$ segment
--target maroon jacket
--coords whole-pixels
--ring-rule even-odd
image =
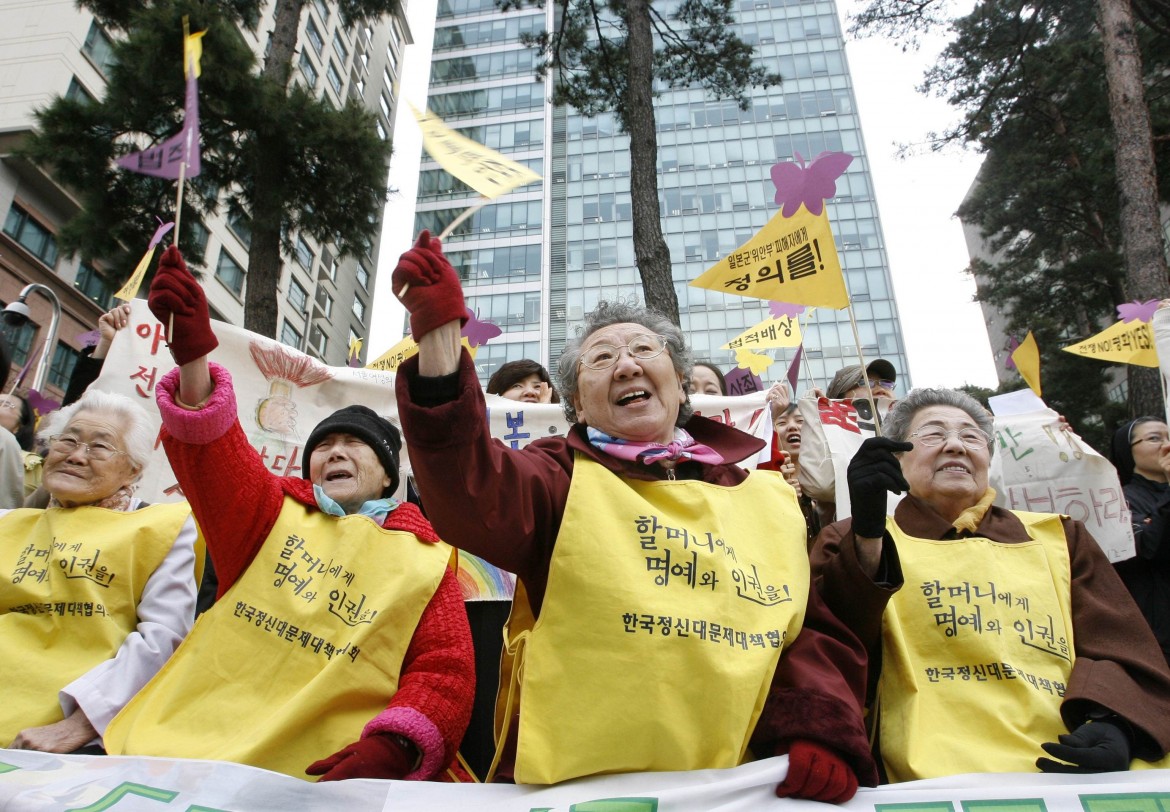
[[[444,540],[517,575],[524,583],[534,612],[539,615],[545,592],[552,553],[566,506],[576,453],[583,454],[625,478],[660,479],[664,469],[618,460],[594,448],[585,437],[584,426],[574,426],[567,437],[548,437],[517,451],[490,436],[484,399],[470,358],[464,351],[458,373],[442,378],[419,377],[417,356],[404,363],[398,372],[397,401],[415,478],[429,518]],[[811,591],[803,628],[793,645],[784,651],[750,745],[760,757],[785,752],[793,739],[815,740],[838,751],[851,765],[863,784],[874,785],[878,779],[861,716],[866,670],[865,653],[856,638]],[[729,461],[743,460],[763,448],[763,442],[737,430],[697,416],[685,425],[696,441],[713,447]],[[689,461],[677,466],[676,475],[722,485],[736,485],[748,474],[734,464],[709,465]]]
[[[1170,750],[1170,671],[1147,624],[1097,543],[1081,523],[1066,517],[1062,518],[1070,556],[1072,616],[1074,632],[1075,660],[1061,709],[1062,720],[1071,731],[1080,725],[1094,705],[1101,705],[1128,720],[1135,733],[1134,757],[1155,761]],[[811,555],[818,588],[826,602],[858,634],[869,652],[871,685],[875,685],[881,669],[881,618],[890,597],[902,586],[903,577],[896,549],[887,537],[883,550],[884,571],[877,582],[865,575],[858,564],[850,518],[825,527]],[[957,537],[952,525],[915,496],[906,496],[895,509],[894,520],[904,532],[917,538],[940,540]],[[1030,539],[1021,521],[1008,510],[992,506],[978,525],[975,535],[1003,543],[1024,542]]]

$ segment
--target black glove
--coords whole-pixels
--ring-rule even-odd
[[[1059,743],[1045,743],[1040,746],[1047,753],[1068,763],[1063,763],[1042,757],[1037,759],[1036,765],[1042,772],[1057,773],[1093,773],[1129,770],[1131,748],[1129,738],[1124,730],[1116,724],[1106,721],[1090,721],[1081,725],[1073,732],[1059,736]]]
[[[914,448],[911,442],[901,442],[881,437],[873,437],[865,440],[848,465],[847,477],[852,519],[852,528],[855,535],[864,538],[882,538],[885,529],[887,492],[899,493],[910,490],[894,452],[910,451]]]

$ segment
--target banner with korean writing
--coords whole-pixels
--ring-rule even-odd
[[[868,399],[831,400],[827,398],[803,397],[797,400],[798,410],[804,421],[801,434],[800,481],[805,493],[819,501],[834,502],[836,506],[836,518],[840,520],[851,515],[847,481],[848,464],[865,439],[876,435],[873,405]],[[894,401],[884,398],[877,398],[877,417],[883,420]],[[902,496],[890,493],[888,500],[888,511],[892,513]]]
[[[799,322],[791,316],[786,315],[781,317],[770,317],[744,331],[721,348],[734,350],[742,348],[752,349],[763,348],[793,347],[801,345],[802,337]]]
[[[1089,775],[1025,774],[973,774],[860,789],[852,800],[835,806],[775,796],[775,787],[787,773],[786,755],[753,762],[732,769],[597,776],[550,786],[502,784],[459,784],[419,781],[358,780],[312,783],[276,773],[226,762],[137,757],[67,756],[28,750],[0,750],[0,808],[14,812],[41,812],[45,810],[157,810],[161,812],[190,812],[196,810],[293,810],[328,812],[339,809],[399,812],[470,809],[493,812],[702,812],[714,809],[729,812],[836,809],[845,812],[908,810],[948,812],[959,809],[1001,812],[1165,810],[1170,802],[1170,770],[1147,770]]]
[[[1055,410],[1045,410],[995,416],[995,453],[991,461],[990,484],[997,492],[996,505],[1014,510],[1064,514],[1083,523],[1112,562],[1133,558],[1135,550],[1130,514],[1115,468],[1062,422]]]
[[[1102,331],[1081,342],[1062,348],[1066,352],[1107,362],[1130,364],[1151,367],[1158,367],[1158,356],[1155,350],[1153,334],[1149,323],[1138,321],[1119,321]]]
[[[840,309],[848,306],[848,297],[826,210],[815,217],[802,205],[792,218],[778,213],[746,243],[733,251],[689,284],[695,287],[755,298]]]

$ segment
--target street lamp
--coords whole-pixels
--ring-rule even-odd
[[[53,307],[53,313],[43,346],[32,388],[43,395],[43,388],[51,362],[51,352],[56,342],[59,323],[61,315],[61,306],[58,298],[51,288],[38,283],[32,283],[25,286],[15,301],[5,307],[2,314],[5,323],[17,328],[21,327],[30,320],[30,310],[26,302],[29,295],[35,291],[49,299]]]

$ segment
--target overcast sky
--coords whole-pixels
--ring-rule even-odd
[[[926,42],[919,51],[904,52],[890,42],[871,39],[847,41],[846,52],[852,75],[913,380],[916,386],[956,386],[966,383],[995,387],[996,375],[981,312],[972,299],[975,284],[963,272],[969,262],[961,226],[953,214],[974,179],[981,157],[953,149],[936,155],[920,149],[912,158],[896,159],[897,143],[920,143],[930,130],[942,130],[958,116],[943,100],[924,97],[916,91],[925,67],[935,61],[943,41]],[[401,339],[402,308],[390,291],[390,276],[398,256],[410,246],[417,178],[413,171],[399,171],[398,164],[412,165],[411,159],[391,160],[391,186],[399,191],[387,206],[367,358],[371,361]],[[421,109],[425,105],[436,0],[411,0],[409,12],[415,44],[406,48],[401,95]],[[406,104],[399,104],[395,136],[395,156],[417,156],[422,139]],[[860,5],[852,0],[837,0],[842,16]]]

